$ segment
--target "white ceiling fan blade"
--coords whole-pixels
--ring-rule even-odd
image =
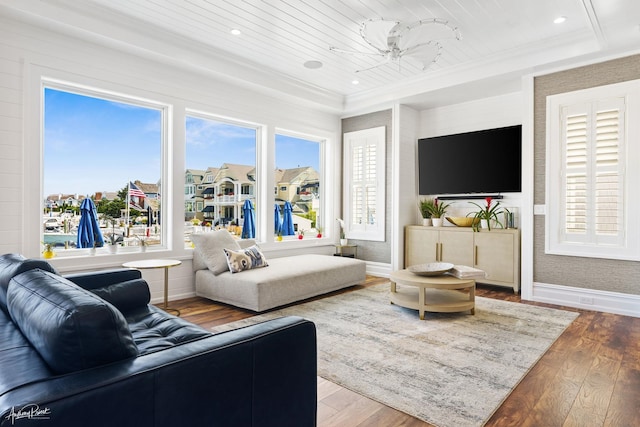
[[[367,43],[374,48],[382,52],[388,52],[388,47],[387,40],[390,33],[399,23],[398,21],[374,20],[368,20],[361,25],[360,32],[361,36],[364,40]]]
[[[330,45],[329,50],[331,51],[344,54],[353,55],[357,55],[369,57],[382,57],[387,56],[383,53],[375,52],[364,52],[351,50],[347,50],[331,46]]]
[[[442,47],[441,44],[435,41],[431,41],[419,44],[403,51],[402,57],[414,59],[422,64],[424,70],[437,61],[441,54]]]
[[[384,61],[371,67],[370,67],[363,69],[356,70],[355,73],[359,73],[371,70],[385,65],[389,63],[390,61],[391,60],[387,57],[388,58]]]
[[[435,40],[440,41],[449,39],[452,40],[461,40],[461,35],[458,29],[448,24],[447,21],[435,19],[417,21],[412,23],[402,24],[395,32],[399,37],[398,46],[403,50],[416,44],[431,40]]]

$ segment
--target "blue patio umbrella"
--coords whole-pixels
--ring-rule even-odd
[[[278,234],[282,227],[282,219],[280,214],[280,210],[278,205],[276,202],[275,206],[274,219],[274,234]]]
[[[283,211],[282,236],[295,235],[295,231],[293,223],[292,212],[292,206],[290,202],[286,201],[284,205]]]
[[[104,242],[101,230],[100,229],[95,205],[90,198],[85,198],[80,206],[81,214],[77,234],[77,242],[76,244],[78,248],[86,248],[99,247],[103,246]]]
[[[242,209],[243,209],[244,219],[241,238],[251,239],[255,238],[255,213],[251,201],[247,199],[244,203]]]

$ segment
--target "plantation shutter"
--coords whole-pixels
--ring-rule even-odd
[[[359,131],[344,133],[344,146],[345,205],[346,233],[348,238],[367,240],[384,241],[385,235],[384,225],[385,171],[385,126]]]
[[[562,114],[564,150],[564,223],[562,240],[566,242],[585,243],[622,244],[624,239],[623,216],[624,197],[623,184],[624,171],[622,162],[624,145],[621,129],[624,129],[624,98],[617,98],[563,107]]]
[[[352,200],[352,225],[356,226],[367,225],[376,225],[377,182],[376,175],[376,146],[373,144],[366,145],[353,145],[352,150],[351,162],[353,195]]]
[[[374,144],[369,144],[366,149],[366,153],[364,161],[365,169],[366,188],[364,212],[365,216],[365,224],[370,225],[375,225],[376,223],[377,184],[376,169],[377,171],[377,148]]]
[[[352,160],[351,164],[352,176],[352,211],[351,224],[362,224],[363,218],[363,212],[365,204],[364,167],[364,147],[360,145],[352,147]]]
[[[587,231],[587,206],[588,202],[587,185],[587,174],[588,170],[587,157],[587,114],[576,114],[566,118],[565,130],[566,134],[565,139],[566,143],[565,150],[566,159],[565,166],[565,232],[573,236],[573,240],[577,240],[576,235],[585,236]]]

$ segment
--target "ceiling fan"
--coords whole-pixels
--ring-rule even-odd
[[[373,48],[376,52],[367,52],[347,50],[331,46],[330,50],[339,53],[369,57],[381,57],[383,61],[371,67],[356,70],[357,73],[370,70],[392,62],[400,68],[400,58],[411,58],[422,64],[422,70],[426,70],[429,66],[437,61],[441,55],[442,47],[440,40],[449,39],[461,40],[460,31],[444,20],[434,18],[412,22],[389,21],[381,19],[364,21],[360,27],[360,34],[364,41]]]

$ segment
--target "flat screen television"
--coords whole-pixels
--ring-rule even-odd
[[[422,139],[418,141],[419,170],[419,195],[428,195],[521,192],[521,154],[522,150],[521,125],[512,126]]]

